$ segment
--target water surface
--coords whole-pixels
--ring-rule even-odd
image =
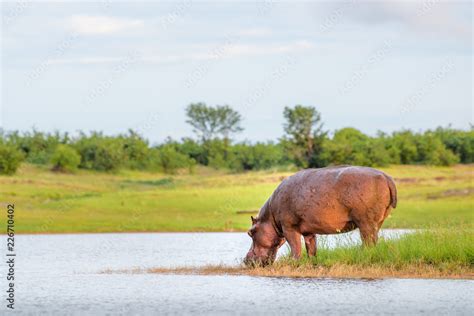
[[[330,314],[350,313],[355,314],[473,314],[474,281],[466,280],[430,280],[408,279],[362,280],[332,279],[301,279],[240,276],[170,275],[148,274],[102,274],[104,270],[130,270],[136,268],[144,269],[158,267],[198,266],[210,264],[238,264],[250,246],[250,238],[244,233],[149,233],[143,234],[78,234],[56,235],[22,235],[16,237],[16,311],[25,314],[152,314],[160,313],[185,314],[193,313],[206,314],[265,314],[269,313]],[[357,233],[350,233],[343,237],[329,236],[322,241],[331,247],[342,242],[359,242]],[[403,233],[403,231],[383,231],[385,237],[394,237]]]

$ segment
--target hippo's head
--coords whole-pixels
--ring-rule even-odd
[[[279,237],[273,226],[270,222],[262,222],[260,219],[251,217],[252,221],[252,227],[249,229],[248,234],[252,239],[252,245],[243,262],[247,265],[262,265],[262,266],[270,264],[275,260],[278,248],[284,243],[284,238]]]

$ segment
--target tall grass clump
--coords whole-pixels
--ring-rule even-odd
[[[458,229],[441,229],[421,231],[407,234],[397,239],[380,239],[375,247],[366,247],[345,245],[334,248],[330,248],[324,245],[320,246],[316,257],[310,259],[305,256],[300,260],[294,262],[288,256],[276,263],[279,265],[290,265],[298,267],[307,266],[316,266],[328,268],[336,266],[356,266],[362,268],[373,267],[399,270],[417,267],[430,267],[439,270],[462,269],[472,270],[474,266],[474,232],[468,229],[460,228]]]

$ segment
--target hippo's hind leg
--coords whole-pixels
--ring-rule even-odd
[[[304,238],[306,250],[309,257],[315,256],[317,251],[316,239],[316,235],[315,234],[311,234],[309,235],[305,235]]]
[[[372,246],[376,244],[378,239],[378,233],[380,226],[378,220],[369,215],[372,213],[370,212],[353,212],[353,220],[355,224],[359,229],[362,241],[365,246]]]
[[[365,246],[373,246],[377,243],[378,237],[378,231],[379,229],[377,223],[368,223],[364,222],[360,224],[359,228],[361,236],[362,241]]]

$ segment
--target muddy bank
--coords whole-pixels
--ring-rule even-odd
[[[211,265],[200,267],[155,268],[147,269],[113,270],[106,270],[102,273],[111,274],[117,273],[122,274],[149,274],[196,275],[240,275],[270,277],[311,278],[367,278],[371,279],[392,278],[410,278],[433,279],[463,279],[474,280],[474,269],[466,267],[458,267],[454,269],[441,269],[428,265],[424,264],[408,266],[403,268],[389,267],[380,267],[374,266],[364,267],[340,264],[329,267],[307,266],[301,266],[295,267],[291,266],[265,267],[249,268],[242,266]]]

